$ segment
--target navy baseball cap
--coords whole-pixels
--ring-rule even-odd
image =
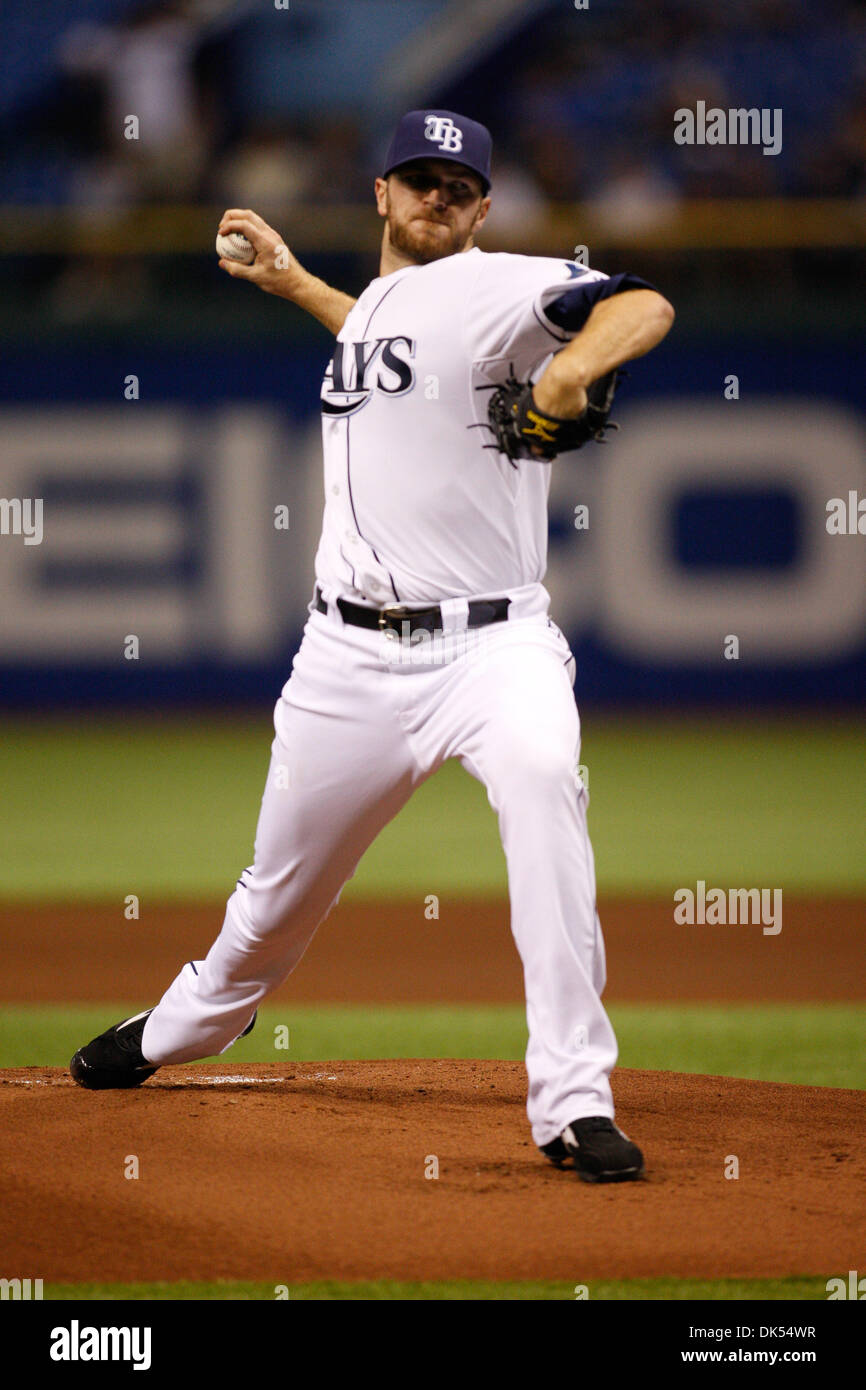
[[[400,165],[422,158],[436,158],[462,164],[477,173],[482,180],[485,196],[491,186],[490,167],[492,140],[490,133],[485,126],[457,113],[447,111],[414,110],[403,116],[395,131],[387,154],[383,173],[385,177]]]

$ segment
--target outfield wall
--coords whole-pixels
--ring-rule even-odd
[[[317,395],[327,349],[286,343],[237,356],[209,348],[35,349],[7,367],[0,390],[0,689],[3,705],[16,706],[272,698],[285,678],[309,602],[322,502]],[[717,703],[861,701],[866,693],[866,433],[855,355],[841,348],[753,341],[699,348],[674,341],[633,366],[614,413],[623,430],[601,449],[592,446],[553,467],[548,580],[556,619],[570,637],[578,659],[577,691],[582,700]]]

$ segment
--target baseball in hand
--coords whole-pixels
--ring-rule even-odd
[[[248,239],[240,233],[232,232],[227,235],[218,234],[216,240],[216,249],[220,258],[250,265],[255,259],[256,253],[255,249]]]

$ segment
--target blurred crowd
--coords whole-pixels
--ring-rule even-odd
[[[618,0],[594,11],[591,25],[564,3],[537,6],[530,22],[499,51],[487,54],[461,86],[426,98],[434,105],[460,99],[468,113],[488,123],[494,132],[497,199],[504,214],[513,205],[531,213],[552,201],[589,198],[611,219],[645,220],[680,198],[699,196],[862,196],[866,190],[866,10],[852,0],[724,0],[716,5],[689,0]],[[13,150],[7,133],[7,201],[53,201],[104,208],[159,201],[251,205],[266,213],[301,203],[350,202],[367,198],[383,142],[374,114],[323,107],[289,115],[275,91],[271,115],[260,91],[250,104],[232,64],[251,7],[222,0],[151,0],[145,4],[108,7],[102,22],[71,22],[55,48],[53,89],[33,109],[20,112]],[[679,146],[673,142],[674,112],[702,100],[710,107],[778,107],[784,111],[783,151],[766,157],[759,147]],[[129,139],[124,121],[130,112],[139,118],[138,138]]]
[[[579,200],[591,206],[594,225],[635,232],[650,230],[686,198],[866,197],[866,0],[654,0],[605,0],[581,10],[569,0],[536,0],[518,25],[419,98],[431,105],[463,111],[489,125],[494,135],[494,204],[490,224],[501,232],[524,228],[556,203]],[[322,84],[316,75],[289,92],[284,46],[291,44],[295,72],[318,74],[312,49],[321,12],[292,0],[292,27],[274,30],[275,10],[242,0],[68,0],[65,23],[38,56],[10,40],[5,57],[39,73],[25,101],[12,80],[0,95],[0,155],[5,167],[5,204],[66,205],[81,218],[122,216],[136,207],[163,203],[253,207],[274,224],[298,206],[368,203],[394,117],[412,101],[390,108],[376,77],[362,100],[334,75]],[[122,269],[110,256],[79,255],[57,262],[46,283],[52,316],[65,320],[134,312],[150,295],[153,274],[142,257],[129,257]],[[760,146],[676,144],[675,112],[701,102],[708,108],[766,108],[783,112],[781,152],[765,155]],[[391,11],[372,2],[363,15],[381,24]],[[380,32],[380,51],[387,51],[390,35]]]

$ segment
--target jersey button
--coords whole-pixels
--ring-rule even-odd
[[[339,495],[340,491],[339,485],[334,484],[332,487],[332,491],[333,495]]]

